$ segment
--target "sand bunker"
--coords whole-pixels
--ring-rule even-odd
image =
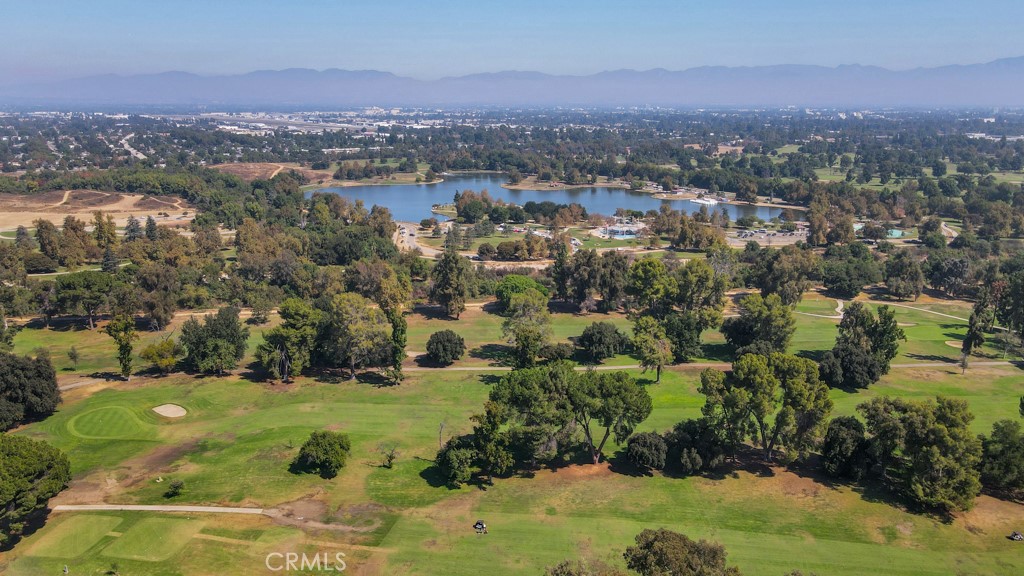
[[[961,349],[964,342],[960,341],[945,341],[946,345],[954,348]]]
[[[187,413],[183,407],[175,404],[163,404],[152,409],[153,411],[162,416],[170,418],[179,418],[185,416]]]

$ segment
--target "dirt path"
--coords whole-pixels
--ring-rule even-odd
[[[92,505],[58,505],[51,508],[55,512],[98,511],[134,511],[167,512],[210,513],[264,515],[265,511],[261,508],[239,507],[204,506],[172,505],[131,505],[109,504],[96,504]]]

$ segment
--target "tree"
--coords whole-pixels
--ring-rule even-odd
[[[864,419],[869,436],[869,452],[881,473],[882,480],[907,500],[920,506],[949,512],[969,509],[981,488],[978,469],[982,459],[982,442],[969,430],[973,417],[964,400],[940,397],[933,402],[914,401],[896,397],[877,397],[857,407]]]
[[[556,298],[563,301],[568,301],[570,294],[570,279],[572,271],[572,267],[570,263],[569,250],[564,241],[558,243],[555,249],[554,262],[551,268],[550,274],[554,284]]]
[[[830,386],[850,389],[867,387],[889,371],[890,362],[898,352],[898,340],[906,340],[904,332],[898,325],[893,308],[884,305],[879,307],[877,317],[861,302],[853,302],[844,309],[835,346],[824,355],[819,368],[822,377]]]
[[[604,446],[613,433],[616,443],[625,443],[637,425],[648,417],[652,409],[651,399],[645,388],[638,386],[633,378],[624,372],[600,373],[591,370],[570,381],[568,399],[574,421],[582,429],[593,463],[597,464],[601,461]],[[599,427],[605,428],[598,441]]]
[[[713,373],[702,374],[700,391],[706,398],[704,417],[720,423],[733,449],[746,436],[752,437],[762,449],[766,461],[772,461],[777,448],[784,448],[785,459],[792,460],[805,457],[819,441],[832,406],[827,387],[818,377],[817,368],[812,361],[794,356],[775,353],[768,356],[747,353],[734,362],[730,374],[718,376]]]
[[[457,319],[464,310],[469,287],[469,279],[471,272],[468,262],[451,246],[446,249],[441,258],[435,266],[431,274],[433,282],[430,292],[430,301],[440,305],[445,309],[446,314]]]
[[[118,360],[122,375],[126,380],[130,380],[133,361],[133,341],[138,338],[135,328],[134,318],[126,314],[121,314],[113,317],[103,331],[110,336],[116,343],[118,351]]]
[[[72,362],[74,369],[78,370],[77,369],[80,358],[80,354],[75,346],[71,346],[67,353],[68,359]]]
[[[580,249],[573,256],[571,262],[571,269],[569,273],[569,299],[586,311],[593,310],[593,293],[598,290],[601,282],[602,274],[601,260],[595,250],[588,250]]]
[[[331,431],[314,431],[302,446],[294,462],[295,467],[301,470],[318,473],[322,478],[333,478],[345,465],[351,449],[351,443],[347,434]]]
[[[445,478],[447,485],[453,488],[457,488],[470,480],[472,473],[472,466],[476,455],[474,450],[459,439],[451,439],[439,451],[435,458],[435,462],[441,474]]]
[[[56,380],[56,374],[48,356],[42,355],[35,358],[0,352],[0,431],[7,430],[25,420],[39,419],[48,416],[54,412],[61,399]]]
[[[391,366],[393,375],[400,381],[402,364],[406,357],[407,325],[404,315],[405,308],[410,298],[412,289],[411,282],[407,274],[398,274],[392,266],[378,257],[368,261],[357,261],[350,270],[350,284],[356,291],[377,303],[384,312],[391,327]]]
[[[19,540],[29,522],[45,514],[49,499],[66,488],[71,479],[69,460],[64,453],[45,442],[18,435],[0,434],[0,493],[0,548],[7,548]]]
[[[108,296],[112,291],[114,284],[113,277],[106,273],[98,271],[84,271],[59,275],[56,280],[56,294],[59,309],[65,313],[83,312],[87,315],[89,328],[94,329],[94,318],[102,307],[106,305]]]
[[[983,298],[976,302],[970,317],[967,331],[961,347],[963,371],[965,372],[968,364],[970,355],[985,343],[985,333],[991,329],[994,321],[994,312],[987,304],[987,298]]]
[[[1000,322],[1015,334],[1019,339],[1024,339],[1024,270],[1020,270],[1007,277],[1005,286],[1000,292],[995,301],[996,316]]]
[[[635,308],[645,314],[649,314],[659,317],[666,312],[676,294],[677,288],[675,280],[669,273],[663,261],[659,259],[646,258],[635,261],[629,269],[629,273],[625,291],[632,299]]]
[[[112,250],[116,245],[117,241],[116,226],[112,216],[108,215],[104,216],[103,211],[94,211],[93,233],[96,243],[100,250]]]
[[[383,311],[373,306],[369,300],[357,294],[351,293],[336,294],[327,312],[329,357],[335,362],[348,364],[350,376],[354,381],[357,367],[378,366],[390,360],[391,345],[388,331],[389,325]]]
[[[882,278],[880,269],[875,257],[864,243],[854,242],[846,245],[833,245],[826,250],[821,271],[823,285],[831,293],[843,298],[852,298],[858,295],[865,286],[879,282]]]
[[[156,241],[159,236],[158,227],[156,222],[152,215],[151,215],[146,218],[144,233],[145,237],[150,241]]]
[[[179,357],[184,354],[184,349],[178,342],[169,336],[167,336],[158,342],[148,345],[140,351],[140,357],[151,364],[153,368],[162,374],[167,374],[172,372],[177,363]]]
[[[531,278],[518,274],[508,274],[500,280],[495,288],[495,296],[503,312],[508,313],[509,306],[511,299],[514,294],[520,294],[530,289],[534,290],[548,297],[548,289]]]
[[[792,306],[785,304],[779,294],[771,294],[766,297],[756,294],[751,294],[739,301],[739,316],[727,319],[723,324],[721,330],[727,342],[736,347],[739,356],[747,349],[760,353],[779,352],[785,351],[795,330],[795,320]]]
[[[639,468],[658,470],[665,468],[667,450],[667,446],[664,439],[658,434],[654,432],[643,432],[631,436],[627,444],[626,456],[629,461]]]
[[[142,228],[138,220],[132,215],[130,215],[126,223],[124,234],[124,242],[133,242],[140,239],[144,236],[143,233]]]
[[[60,257],[60,235],[56,227],[50,220],[39,219],[34,221],[35,231],[35,237],[43,254],[54,261],[58,261]]]
[[[600,272],[598,276],[597,291],[601,297],[600,310],[611,311],[619,308],[626,293],[626,288],[629,265],[627,257],[623,254],[612,250],[601,255],[600,262]]]
[[[741,572],[735,567],[726,567],[726,550],[719,544],[703,540],[694,541],[684,535],[662,528],[657,530],[646,529],[636,536],[636,545],[627,548],[624,555],[628,568],[643,576],[739,576]]]
[[[992,433],[987,437],[982,437],[982,461],[980,475],[981,482],[986,488],[1019,498],[1024,491],[1024,435],[1020,422],[1008,420],[994,422]]]
[[[428,356],[435,362],[442,365],[448,365],[461,358],[465,351],[465,346],[464,339],[452,330],[445,329],[434,333],[429,337],[426,348]]]
[[[507,317],[502,326],[503,333],[514,347],[513,362],[516,367],[532,366],[540,350],[551,336],[550,315],[547,309],[548,301],[546,296],[532,287],[523,292],[514,293],[510,298],[506,313]]]
[[[633,349],[639,360],[644,372],[653,368],[656,372],[656,383],[660,383],[660,377],[663,366],[672,362],[674,358],[673,345],[667,336],[665,330],[651,317],[645,316],[637,319],[634,328]]]
[[[670,455],[668,460],[684,474],[689,475],[714,469],[724,464],[726,453],[731,453],[732,447],[727,444],[726,432],[731,432],[727,429],[723,430],[719,425],[722,421],[705,417],[696,419],[687,419],[678,423],[666,434],[665,439]],[[721,372],[711,371],[711,373],[725,376]]]
[[[321,316],[320,312],[303,300],[296,298],[291,298],[283,301],[279,309],[279,314],[282,319],[282,324],[264,333],[264,341],[256,350],[257,361],[275,378],[280,378],[287,383],[293,374],[300,373],[310,365],[312,355],[316,342],[318,326]]]
[[[603,360],[614,356],[624,351],[629,342],[628,337],[620,331],[610,322],[594,322],[586,328],[576,342],[593,361],[599,363]]]
[[[227,370],[234,368],[245,353],[249,331],[239,320],[239,309],[232,307],[220,308],[216,314],[204,316],[202,324],[193,316],[183,324],[180,342],[186,352],[184,362],[187,368],[196,372],[222,374]]]
[[[893,296],[905,300],[909,298],[917,299],[922,292],[925,282],[924,274],[920,264],[906,248],[896,252],[885,264],[885,282],[889,291]]]
[[[811,278],[817,271],[819,264],[819,258],[812,250],[791,245],[787,245],[781,249],[764,251],[753,267],[751,274],[754,285],[760,289],[762,296],[766,297],[772,294],[778,294],[784,304],[793,304],[802,300],[802,294],[812,286]]]
[[[720,325],[722,318],[721,312],[725,304],[725,294],[729,286],[728,278],[723,274],[718,274],[706,260],[692,258],[673,272],[677,287],[675,304],[687,314],[692,314],[697,322],[696,326],[701,331]]]
[[[842,416],[833,419],[828,425],[821,451],[824,470],[830,475],[836,477],[845,477],[858,480],[866,473],[868,444],[864,425],[854,416]]]

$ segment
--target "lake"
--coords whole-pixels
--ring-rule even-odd
[[[699,211],[702,205],[688,200],[660,200],[648,194],[615,188],[597,186],[564,190],[556,189],[534,190],[510,190],[502,187],[506,180],[506,175],[495,173],[466,173],[446,176],[444,182],[429,184],[376,185],[324,188],[316,191],[334,193],[353,200],[362,200],[366,206],[379,205],[389,208],[395,220],[414,222],[433,216],[430,208],[436,204],[452,203],[455,192],[465,190],[480,191],[486,189],[491,197],[521,206],[529,201],[550,201],[560,204],[579,203],[590,213],[613,215],[617,208],[647,211],[669,203],[673,208],[691,213]],[[781,214],[782,209],[744,205],[719,204],[708,207],[709,211],[716,209],[726,211],[733,221],[742,216],[754,215],[766,221]]]

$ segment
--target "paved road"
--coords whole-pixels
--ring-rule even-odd
[[[100,504],[96,505],[58,505],[51,508],[55,512],[100,511],[134,511],[167,512],[208,513],[220,513],[239,514],[260,515],[264,514],[264,509],[260,508],[210,506],[191,506],[183,505],[179,506],[167,505],[133,505]]]

